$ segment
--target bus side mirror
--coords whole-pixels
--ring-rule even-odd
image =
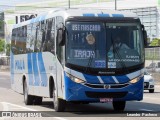
[[[147,33],[145,29],[143,32],[144,44],[146,48],[148,46]]]
[[[148,46],[147,33],[143,24],[140,26],[142,26],[143,36],[144,46],[147,47]]]
[[[65,44],[65,30],[63,28],[59,28],[57,31],[57,41],[59,46],[64,46]]]

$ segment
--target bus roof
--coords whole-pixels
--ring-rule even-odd
[[[135,18],[139,17],[134,13],[128,12],[117,11],[113,10],[91,9],[55,9],[53,10],[48,12],[41,15],[38,15],[37,17],[27,21],[19,23],[20,24],[16,24],[12,27],[14,28],[18,28],[18,27],[27,25],[33,23],[40,21],[42,21],[46,19],[51,18],[55,16],[61,16],[65,18],[70,17],[80,16],[89,17],[115,17],[113,18],[118,17],[131,17]]]

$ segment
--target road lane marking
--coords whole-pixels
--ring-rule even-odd
[[[59,120],[67,120],[67,119],[60,117],[53,117]]]
[[[9,111],[8,105],[6,105],[6,104],[1,102],[1,103],[3,107],[3,111]]]
[[[18,109],[19,108],[31,111],[37,111],[37,110],[26,107],[25,107],[18,105],[6,102],[0,102],[1,103],[3,107],[3,111],[10,111],[8,105],[14,106],[15,107],[19,107],[17,108],[11,108],[14,109]],[[67,119],[60,117],[52,117],[59,120],[67,120]],[[54,112],[54,111],[53,110],[53,112]],[[46,113],[46,115],[47,115],[47,114]],[[49,115],[49,114],[48,113],[48,115]],[[3,120],[3,119],[2,118],[2,120]]]
[[[4,111],[8,111],[10,110],[6,107],[8,107],[8,105],[9,105],[21,108],[26,110],[33,111],[37,111],[37,110],[26,107],[25,107],[18,105],[6,102],[1,102],[5,109],[7,108],[8,109],[8,110],[2,110]]]
[[[147,111],[153,111],[155,110],[144,109],[140,109],[138,110]]]
[[[159,100],[160,98],[150,97],[142,97],[144,98],[151,99],[155,99]]]

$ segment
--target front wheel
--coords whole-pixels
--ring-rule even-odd
[[[41,105],[42,104],[42,100],[43,98],[38,96],[34,96],[34,104],[37,105]]]
[[[34,100],[34,96],[30,95],[28,95],[28,89],[26,81],[24,83],[23,95],[24,93],[24,103],[27,105],[32,105]]]
[[[61,112],[65,110],[66,102],[65,100],[58,98],[57,92],[54,86],[53,95],[53,100],[54,108],[56,112]]]
[[[114,110],[117,111],[124,111],[126,103],[126,101],[113,101],[113,104],[112,102]]]
[[[154,89],[150,89],[149,92],[150,93],[154,93]]]

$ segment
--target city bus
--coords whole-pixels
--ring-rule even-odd
[[[117,111],[123,111],[126,105],[126,101],[139,101],[143,99],[143,71],[145,59],[144,48],[146,44],[146,32],[144,28],[136,14],[118,11],[94,9],[60,9],[58,10],[54,10],[44,14],[40,15],[33,19],[14,25],[12,30],[11,51],[11,86],[13,90],[24,95],[24,103],[27,105],[38,104],[42,104],[42,98],[49,98],[53,99],[54,108],[56,112],[64,111],[68,102],[83,104],[96,103],[102,103],[111,102],[113,105],[113,109]],[[121,48],[116,47],[116,39],[118,36],[122,43],[118,42],[118,43]],[[126,46],[128,47],[121,47]]]

